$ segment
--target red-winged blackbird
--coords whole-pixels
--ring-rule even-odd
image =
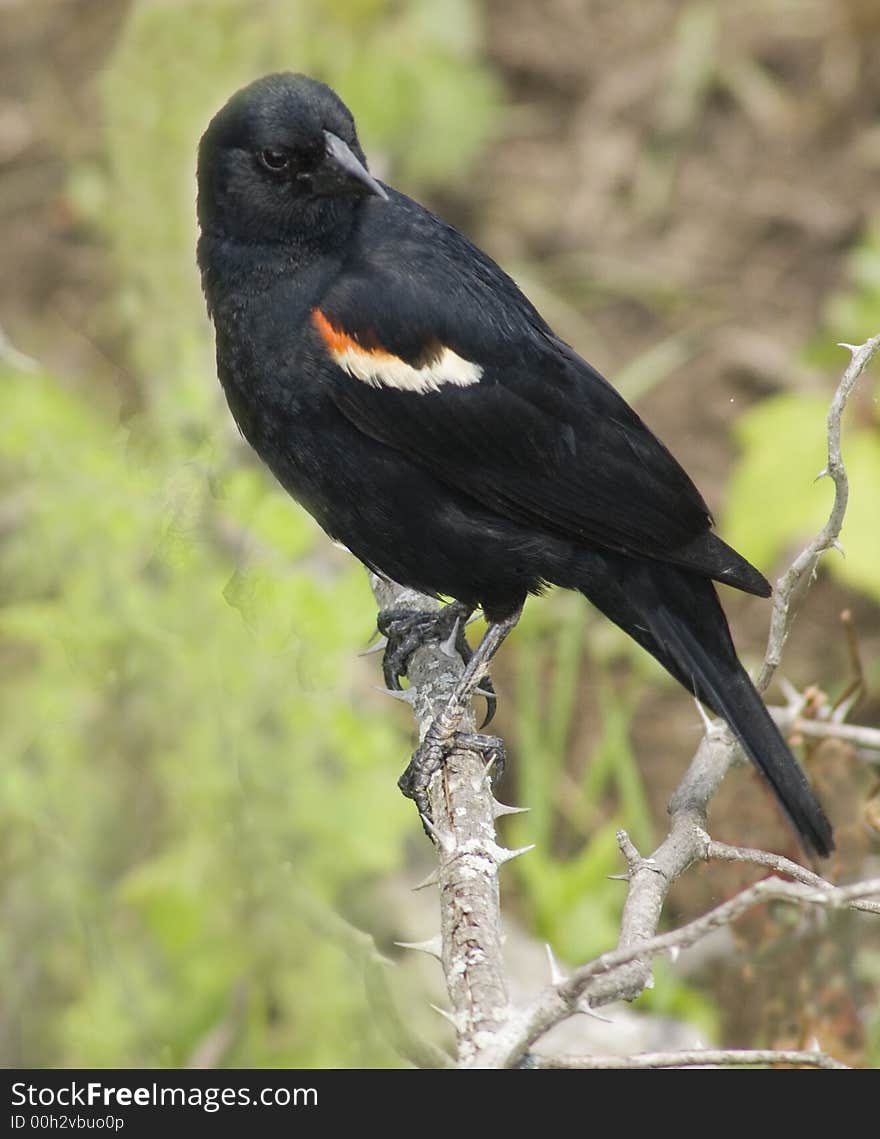
[[[737,657],[712,580],[761,596],[771,593],[766,578],[712,532],[709,510],[685,471],[609,383],[558,337],[506,274],[458,231],[369,174],[351,114],[331,88],[301,75],[267,75],[234,95],[212,120],[200,143],[198,166],[199,265],[215,333],[219,376],[237,426],[287,491],[368,567],[419,591],[457,599],[466,611],[481,604],[491,627],[516,615],[526,596],[552,584],[578,590],[655,657],[685,687],[726,720],[770,785],[807,847],[824,856],[834,847],[830,825]],[[387,669],[393,682],[405,668],[405,653]]]

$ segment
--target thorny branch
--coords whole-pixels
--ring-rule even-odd
[[[556,1024],[579,1011],[639,995],[651,980],[650,960],[660,953],[676,954],[760,902],[775,899],[800,905],[839,906],[880,913],[880,879],[840,888],[779,855],[715,843],[706,832],[708,805],[738,749],[725,724],[707,721],[706,732],[669,805],[670,833],[648,859],[642,857],[623,831],[617,838],[628,868],[628,889],[617,947],[555,982],[524,1009],[510,1007],[501,955],[498,871],[503,863],[523,851],[505,851],[495,843],[494,819],[508,809],[495,803],[478,755],[458,750],[435,776],[430,789],[439,866],[433,880],[441,887],[441,944],[418,946],[439,952],[447,979],[461,1067],[663,1067],[723,1064],[792,1064],[828,1068],[845,1066],[820,1052],[708,1051],[617,1057],[539,1057],[528,1053],[531,1045]],[[851,350],[851,361],[836,390],[827,419],[828,462],[824,472],[835,484],[834,502],[826,525],[777,582],[768,643],[757,686],[763,692],[775,673],[796,609],[812,581],[821,554],[837,544],[847,505],[848,484],[841,453],[841,421],[846,402],[864,368],[880,347],[880,335]],[[657,935],[662,908],[671,885],[695,862],[710,859],[746,861],[786,875],[792,882],[768,877],[705,915],[671,933]],[[450,694],[464,666],[436,645],[427,645],[416,652],[409,669],[411,688],[401,695],[412,705],[421,737]],[[834,721],[799,720],[793,707],[772,710],[781,724],[794,726],[805,735],[834,736],[869,750],[880,750],[880,732]],[[381,608],[434,609],[437,602],[373,575],[372,585]],[[461,726],[472,731],[473,720]]]
[[[744,890],[733,898],[691,922],[669,933],[653,936],[635,945],[610,951],[579,968],[568,978],[549,988],[529,1006],[516,1012],[483,1055],[484,1066],[506,1068],[517,1066],[526,1054],[527,1048],[557,1023],[580,1010],[586,999],[591,1005],[590,984],[595,978],[606,976],[637,958],[650,959],[664,952],[676,955],[683,949],[691,947],[708,934],[732,922],[755,905],[773,900],[832,908],[848,908],[866,898],[880,895],[880,879],[869,880],[849,886],[821,889],[769,877]]]
[[[459,1057],[463,1061],[475,1054],[481,1040],[491,1037],[509,1015],[509,1002],[502,958],[498,870],[516,852],[504,851],[495,842],[495,819],[505,809],[494,801],[481,757],[472,751],[456,749],[432,779],[429,789],[433,818],[431,830],[438,856],[437,870],[424,885],[437,883],[441,899],[441,936],[438,943],[419,946],[441,958],[453,1011],[447,1014],[456,1031]],[[408,663],[409,688],[397,695],[411,704],[422,739],[435,716],[445,707],[465,666],[459,656],[436,644],[426,644],[417,650]],[[372,574],[371,583],[380,609],[434,610],[438,602]],[[469,711],[460,726],[465,731],[475,731],[475,721]]]

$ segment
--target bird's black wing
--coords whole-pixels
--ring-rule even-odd
[[[339,409],[360,431],[429,469],[435,476],[508,518],[626,554],[673,561],[756,593],[769,592],[763,577],[710,532],[711,518],[702,497],[682,467],[606,380],[553,333],[507,275],[459,234],[420,209],[398,216],[399,231],[378,244],[362,236],[361,247],[311,316],[322,345],[340,367],[331,395]]]

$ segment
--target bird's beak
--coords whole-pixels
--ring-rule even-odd
[[[332,172],[337,191],[344,186],[360,192],[376,196],[383,200],[388,200],[388,194],[382,186],[369,172],[343,140],[332,132],[324,130],[326,149],[326,169],[328,173]]]

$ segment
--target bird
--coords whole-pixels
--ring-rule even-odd
[[[214,335],[219,379],[238,429],[285,490],[337,541],[374,572],[449,603],[456,620],[445,631],[465,653],[472,682],[515,623],[526,598],[553,586],[578,591],[655,658],[679,683],[728,725],[775,795],[808,852],[827,857],[834,847],[833,828],[738,657],[714,583],[766,598],[772,589],[762,574],[715,533],[709,508],[683,467],[610,383],[555,333],[509,275],[456,228],[370,173],[351,112],[336,92],[315,78],[287,72],[263,76],[235,93],[213,117],[199,142],[197,168],[198,265]],[[430,633],[431,618],[415,613],[379,618],[389,639],[384,663],[389,686],[398,688],[411,648]],[[472,654],[462,634],[464,616],[480,606],[488,624],[483,642]],[[427,811],[424,774],[410,772],[400,785]],[[452,722],[437,727],[426,763],[436,769]]]

